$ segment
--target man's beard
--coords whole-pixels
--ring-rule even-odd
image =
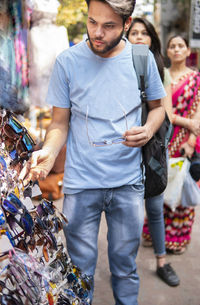
[[[118,45],[122,38],[123,37],[124,29],[122,31],[117,38],[116,38],[109,43],[108,43],[104,42],[104,40],[100,39],[97,37],[93,38],[93,40],[98,39],[96,40],[102,41],[104,43],[105,43],[105,47],[101,50],[98,50],[98,49],[94,47],[93,43],[89,35],[88,30],[87,33],[90,44],[90,46],[93,52],[98,55],[104,54],[108,52]]]

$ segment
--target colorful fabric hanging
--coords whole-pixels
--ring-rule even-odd
[[[0,106],[7,109],[11,110],[17,113],[23,113],[29,108],[28,101],[28,76],[27,53],[27,30],[23,28],[22,17],[23,15],[22,4],[20,0],[11,0],[7,1],[4,1],[4,5],[0,7],[2,17],[2,22],[0,26]]]

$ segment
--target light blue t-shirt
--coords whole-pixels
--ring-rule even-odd
[[[88,46],[86,40],[70,48],[63,52],[57,57],[51,77],[47,98],[47,103],[57,107],[66,108],[71,108],[70,126],[68,134],[64,181],[64,193],[74,193],[83,189],[110,188],[118,187],[124,185],[141,183],[142,178],[141,163],[141,149],[127,147],[122,144],[116,144],[99,147],[93,147],[90,142],[101,142],[104,140],[112,140],[121,136],[125,131],[133,126],[141,126],[141,104],[136,75],[133,67],[131,49],[131,45],[126,39],[126,44],[121,53],[114,57],[108,58],[103,58],[93,53]],[[149,51],[148,66],[148,88],[146,92],[149,101],[159,99],[165,96],[165,92],[161,81],[153,55]]]

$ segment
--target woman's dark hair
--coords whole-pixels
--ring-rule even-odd
[[[142,23],[145,27],[147,32],[151,39],[151,44],[150,49],[154,55],[158,69],[162,82],[164,79],[164,66],[163,57],[161,51],[161,45],[160,40],[157,33],[156,32],[154,27],[148,20],[144,18],[136,17],[137,18],[133,18],[131,25],[129,29],[126,33],[126,37],[128,38],[130,31],[135,23]]]
[[[185,43],[188,48],[189,46],[189,41],[188,40],[185,36],[180,34],[176,34],[176,35],[171,36],[168,41],[167,44],[167,50],[169,47],[169,45],[171,41],[175,38],[179,38],[178,37],[182,39]]]

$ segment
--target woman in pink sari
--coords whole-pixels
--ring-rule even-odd
[[[186,58],[190,55],[190,51],[187,40],[180,36],[174,36],[169,41],[167,47],[167,54],[171,62],[171,66],[169,69],[172,81],[172,90],[173,114],[172,116],[174,128],[174,133],[169,145],[169,157],[181,157],[181,151],[184,151],[184,157],[191,157],[196,149],[198,151],[198,135],[200,135],[200,73],[193,70],[186,66]],[[164,208],[166,239],[166,249],[175,254],[182,254],[185,250],[187,245],[190,241],[193,222],[195,213],[194,208],[190,207],[186,208],[179,206],[173,212],[166,204]]]

